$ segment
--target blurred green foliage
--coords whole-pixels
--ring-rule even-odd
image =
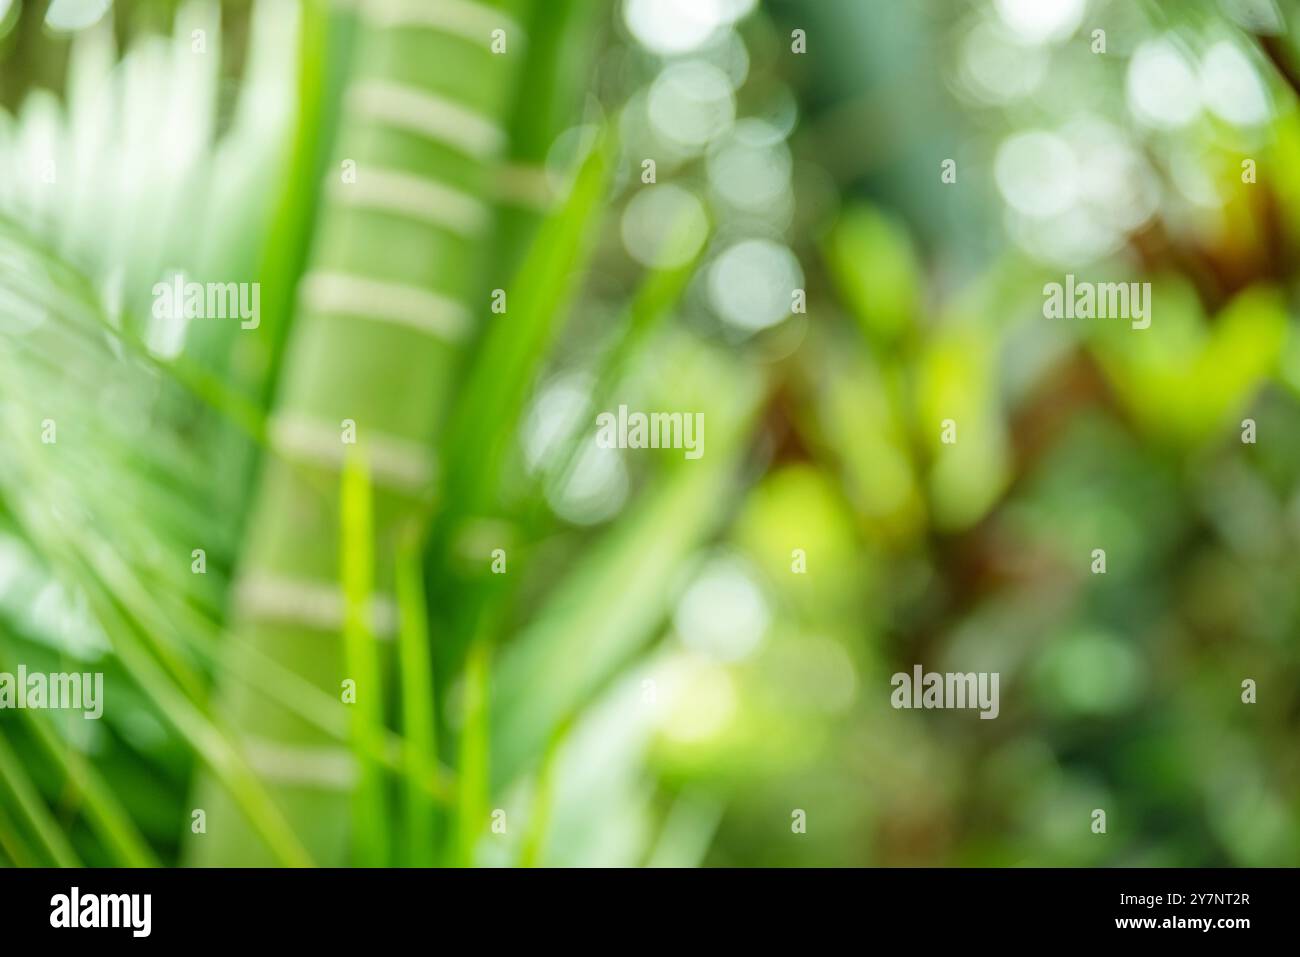
[[[116,1],[85,27],[56,31],[45,0],[0,2],[0,668],[104,671],[110,702],[101,723],[63,712],[0,711],[0,861],[5,864],[304,863],[496,865],[1294,865],[1300,857],[1300,255],[1300,18],[1289,4],[1240,0],[929,0],[516,2],[455,5],[471,23],[511,23],[510,69],[477,88],[478,39],[381,24],[343,4]],[[402,382],[380,360],[404,351],[399,334],[364,323],[316,353],[338,384],[404,421],[430,421],[436,486],[411,505],[386,498],[364,453],[340,469],[285,471],[281,504],[315,511],[319,535],[276,539],[276,550],[337,571],[342,628],[260,629],[239,617],[238,583],[279,514],[253,512],[258,484],[284,467],[268,437],[278,395],[320,372],[295,344],[305,322],[294,291],[319,251],[435,277],[454,258],[478,332]],[[412,162],[490,203],[492,227],[477,243],[420,246],[329,218],[341,142]],[[346,91],[377,64],[501,104],[502,156],[474,170],[353,126]],[[256,334],[206,319],[173,329],[151,315],[150,288],[173,273],[262,283],[266,317]],[[594,414],[616,407],[704,412],[706,455],[596,448]],[[890,675],[926,669],[1001,674],[1001,715],[891,709]],[[1044,285],[1064,278],[1151,283],[1152,322],[1044,318]],[[284,713],[278,751],[249,745],[247,715]],[[391,589],[395,642],[379,645],[374,607]],[[194,58],[193,30],[207,30],[209,59]],[[358,679],[357,705],[338,699],[342,679]],[[44,419],[58,421],[57,446],[40,441]]]

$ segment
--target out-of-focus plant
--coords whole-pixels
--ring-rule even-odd
[[[108,700],[102,722],[42,711],[0,712],[0,861],[18,864],[1279,864],[1300,853],[1294,750],[1300,562],[1300,353],[1295,306],[1296,27],[1273,3],[945,0],[910,3],[619,0],[104,3],[95,16],[57,2],[0,4],[5,113],[0,119],[0,668],[104,671]],[[1001,673],[1000,718],[890,708],[890,674],[925,667]],[[1152,283],[1152,326],[1044,318],[1043,287],[1066,274]],[[704,413],[705,455],[601,448],[593,438],[596,413],[623,405]],[[155,315],[154,284],[176,278],[260,283],[259,325]],[[1090,832],[1092,809],[1107,808],[1109,833]],[[1258,704],[1241,703],[1241,679],[1258,682]]]

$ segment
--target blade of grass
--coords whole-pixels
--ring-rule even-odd
[[[527,42],[513,97],[514,101],[509,126],[509,157],[500,177],[500,199],[495,258],[513,273],[536,232],[536,227],[554,199],[546,185],[547,159],[560,133],[574,125],[592,59],[592,48],[602,16],[600,5],[584,0],[548,0],[530,5],[526,27]]]
[[[57,867],[80,867],[80,862],[58,823],[42,800],[38,790],[26,773],[4,734],[0,732],[0,780],[6,784],[15,801],[16,806],[33,831],[49,858]]]
[[[737,365],[718,363],[714,371],[714,405],[706,414],[711,427],[710,451],[699,460],[666,472],[655,486],[640,495],[636,509],[623,516],[579,561],[521,635],[509,647],[496,671],[494,782],[502,787],[531,762],[562,718],[575,712],[639,647],[666,612],[680,563],[726,516],[717,505],[736,499],[729,491],[762,393],[757,375]]]
[[[46,544],[48,558],[65,568],[85,589],[89,606],[110,640],[112,649],[133,681],[157,708],[158,715],[190,744],[196,755],[218,775],[225,790],[231,795],[282,866],[311,866],[311,858],[262,784],[232,743],[232,738],[218,722],[184,692],[150,652],[150,645],[141,639],[134,623],[73,542],[51,537]]]
[[[651,868],[671,868],[698,867],[708,850],[723,813],[722,804],[715,800],[681,795],[672,805],[662,827],[658,840],[645,866]]]
[[[128,642],[117,642],[114,649],[135,682],[148,694],[168,723],[186,739],[195,752],[214,773],[226,791],[231,795],[282,866],[304,867],[313,866],[310,856],[251,768],[232,744],[230,737],[170,684],[166,675],[146,655]]]
[[[265,314],[272,319],[266,336],[241,339],[238,346],[249,354],[249,363],[266,367],[261,380],[263,405],[269,405],[277,383],[298,281],[308,266],[312,235],[320,207],[320,194],[338,132],[345,86],[359,33],[356,10],[313,0],[302,5],[297,121],[285,189],[276,210],[260,269],[261,284],[270,292]]]
[[[295,715],[339,741],[347,741],[351,735],[350,716],[338,710],[338,697],[322,690],[266,653],[239,633],[225,631],[174,594],[159,595],[157,613],[172,622],[191,639],[187,646],[211,669],[229,674],[268,699],[278,702]],[[390,772],[406,776],[439,806],[450,807],[453,801],[454,775],[450,769],[437,763],[435,750],[432,761],[423,753],[418,770],[412,764],[412,745],[400,735],[384,728],[382,740],[369,744],[369,756]],[[240,654],[222,654],[223,649],[237,647]]]
[[[238,644],[241,655],[221,655],[218,648],[195,644],[199,654],[214,668],[224,670],[259,693],[282,704],[295,715],[338,740],[345,741],[351,736],[350,719],[338,711],[338,699],[289,669],[237,634],[225,632],[220,639],[227,645]],[[411,755],[412,745],[403,736],[384,728],[382,740],[369,744],[368,756],[390,772],[406,776],[436,804],[448,807],[453,803],[454,775],[450,769],[437,763],[436,758],[430,763],[427,754],[421,756],[421,769],[415,769]]]
[[[40,861],[36,853],[29,847],[19,834],[15,823],[5,810],[4,804],[0,802],[0,851],[9,858],[6,863],[18,867],[40,867]]]
[[[479,637],[472,645],[467,658],[464,676],[464,723],[461,737],[459,757],[456,862],[461,866],[474,866],[476,847],[488,818],[489,790],[489,718],[488,705],[489,653],[486,641]]]
[[[557,759],[571,723],[566,721],[561,723],[553,735],[544,755],[539,769],[528,827],[522,845],[519,863],[521,867],[533,868],[540,865],[545,849],[545,842],[550,828],[555,791],[555,776]]]
[[[373,867],[390,863],[390,842],[387,824],[384,771],[372,756],[383,744],[383,693],[379,655],[369,622],[374,578],[372,495],[368,467],[362,453],[351,447],[341,475],[340,567],[345,606],[343,631],[345,658],[356,689],[352,726],[354,746],[360,771],[353,802],[353,855],[359,865]]]
[[[63,773],[75,796],[80,798],[88,823],[123,867],[158,867],[159,861],[105,781],[81,753],[67,746],[58,738],[46,717],[28,710],[23,712],[38,742]]]
[[[536,372],[550,353],[550,345],[561,326],[567,300],[573,291],[575,277],[594,245],[595,223],[601,213],[614,157],[614,136],[606,130],[598,135],[578,172],[565,203],[543,223],[509,289],[507,315],[499,317],[489,329],[470,376],[448,436],[445,461],[463,465],[448,475],[447,502],[462,514],[472,514],[494,501],[499,482],[501,457],[508,451],[517,422]]]
[[[396,569],[396,591],[399,608],[399,660],[402,694],[402,729],[406,746],[404,804],[406,827],[406,863],[412,866],[432,866],[435,862],[436,808],[423,782],[436,773],[438,761],[434,693],[426,607],[419,548],[406,544],[398,554]]]
[[[678,266],[648,270],[642,278],[627,310],[626,322],[621,336],[601,365],[597,381],[588,396],[581,415],[574,416],[575,429],[584,428],[594,410],[605,406],[618,382],[623,379],[630,364],[640,352],[646,342],[670,314],[673,306],[678,302],[697,266],[707,244],[699,241],[699,250]],[[671,229],[668,248],[676,251],[691,242],[689,218],[684,216]],[[572,479],[580,461],[583,446],[571,434],[562,484]]]

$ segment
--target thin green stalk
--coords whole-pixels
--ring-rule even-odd
[[[473,866],[477,844],[488,821],[489,787],[489,722],[488,703],[489,657],[487,643],[480,638],[471,646],[464,671],[464,723],[461,738],[458,784],[457,862],[461,866]]]
[[[25,714],[38,742],[61,769],[67,781],[81,801],[88,823],[115,855],[120,865],[131,867],[157,867],[159,861],[107,783],[81,753],[63,744],[50,726],[47,718],[25,710]]]
[[[444,458],[460,467],[448,476],[447,502],[462,514],[495,507],[501,460],[510,450],[516,424],[536,375],[563,325],[567,304],[575,289],[575,278],[594,248],[595,226],[603,212],[616,149],[613,134],[609,130],[600,133],[580,168],[565,203],[544,221],[511,286],[507,319],[492,324],[479,351],[449,432]]]
[[[8,858],[8,863],[17,867],[39,867],[41,863],[36,853],[23,840],[19,834],[15,823],[5,810],[4,804],[0,803],[0,849]]]
[[[494,675],[493,754],[494,786],[506,787],[516,775],[534,766],[556,727],[586,701],[649,639],[667,611],[672,581],[680,572],[681,563],[727,516],[721,503],[727,503],[765,387],[759,376],[740,365],[720,360],[713,370],[717,394],[705,411],[711,429],[710,450],[700,461],[663,473],[655,484],[642,491],[633,508],[591,546],[503,653]]]
[[[678,797],[671,807],[661,829],[659,837],[645,865],[650,868],[676,868],[699,867],[704,859],[723,813],[723,807],[720,802],[708,798],[683,795]]]
[[[139,637],[138,630],[112,594],[103,588],[103,579],[70,542],[55,538],[49,542],[50,552],[74,572],[78,580],[88,584],[87,594],[94,613],[112,642],[113,650],[133,682],[152,700],[160,716],[188,742],[199,757],[220,777],[223,788],[231,795],[271,851],[273,859],[282,866],[311,866],[311,858],[257,777],[232,744],[229,736],[216,720],[182,690]]]
[[[42,800],[36,787],[24,771],[20,762],[3,734],[0,734],[0,778],[8,787],[15,800],[17,807],[34,832],[51,860],[59,867],[80,867],[80,862],[58,823]]]
[[[406,858],[409,866],[431,866],[435,861],[435,840],[436,808],[424,783],[437,769],[436,714],[425,597],[419,549],[407,543],[399,551],[396,569],[396,587],[400,619],[399,634],[399,658],[402,692],[402,729],[406,746],[404,805],[406,828]]]
[[[617,385],[624,377],[630,364],[650,337],[670,314],[695,272],[707,243],[687,234],[688,224],[682,219],[672,229],[669,249],[693,241],[699,242],[699,251],[680,265],[665,268],[648,270],[642,278],[626,312],[626,319],[620,337],[601,366],[598,377],[581,414],[574,417],[577,428],[585,427],[595,410],[606,406]],[[571,434],[563,472],[562,485],[572,479],[579,465],[583,445]]]
[[[364,455],[353,447],[345,462],[341,477],[340,566],[345,605],[344,630],[345,659],[356,699],[352,706],[352,733],[360,773],[353,800],[353,858],[362,866],[383,866],[389,863],[391,842],[388,832],[384,769],[371,757],[381,746],[383,735],[383,693],[379,655],[370,624],[374,577],[372,497],[370,481]]]
[[[138,867],[159,866],[159,861],[105,780],[78,750],[67,745],[55,732],[51,718],[34,710],[28,709],[20,712],[36,741],[62,772],[74,798],[81,800],[88,823],[116,856],[117,861],[121,866]],[[11,670],[1,664],[0,670]]]
[[[549,744],[543,757],[537,778],[531,812],[520,855],[520,866],[530,868],[539,866],[543,858],[546,839],[550,828],[555,792],[556,767],[561,749],[571,723],[566,720],[558,727]]]

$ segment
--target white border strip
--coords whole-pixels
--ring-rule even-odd
[[[417,175],[388,169],[358,169],[356,182],[346,183],[331,176],[331,198],[343,205],[374,210],[414,219],[451,231],[467,238],[477,238],[483,233],[490,219],[489,207],[474,197],[459,190]]]
[[[372,478],[377,484],[417,493],[426,491],[432,483],[436,472],[436,460],[432,450],[415,441],[367,430],[358,436],[358,447],[365,451]],[[341,438],[341,427],[292,415],[276,414],[268,423],[268,440],[272,449],[288,458],[340,471],[346,459],[347,449]]]
[[[450,297],[421,288],[341,273],[313,272],[302,280],[299,291],[302,304],[313,310],[330,315],[341,315],[404,326],[439,339],[457,341],[466,338],[471,324],[470,315],[463,305]]]
[[[524,33],[518,22],[504,10],[470,0],[370,0],[357,0],[360,13],[377,28],[420,27],[434,29],[472,41],[480,41],[486,46],[491,40],[492,30],[506,29],[510,43],[519,43]]]
[[[401,129],[452,146],[477,159],[491,159],[500,152],[506,140],[506,133],[494,120],[468,108],[422,89],[389,81],[371,80],[357,83],[348,91],[348,106],[361,117]]]
[[[283,743],[257,736],[247,735],[241,737],[245,758],[259,776],[282,783],[303,785],[332,790],[349,791],[353,789],[358,778],[358,766],[354,755],[348,749],[338,746],[312,746]]]
[[[345,621],[346,600],[341,588],[335,584],[280,578],[260,572],[241,577],[234,589],[234,603],[238,614],[256,621],[298,625],[322,631],[341,631]],[[399,614],[396,602],[391,596],[372,595],[370,601],[370,626],[375,638],[390,639],[396,634]]]

